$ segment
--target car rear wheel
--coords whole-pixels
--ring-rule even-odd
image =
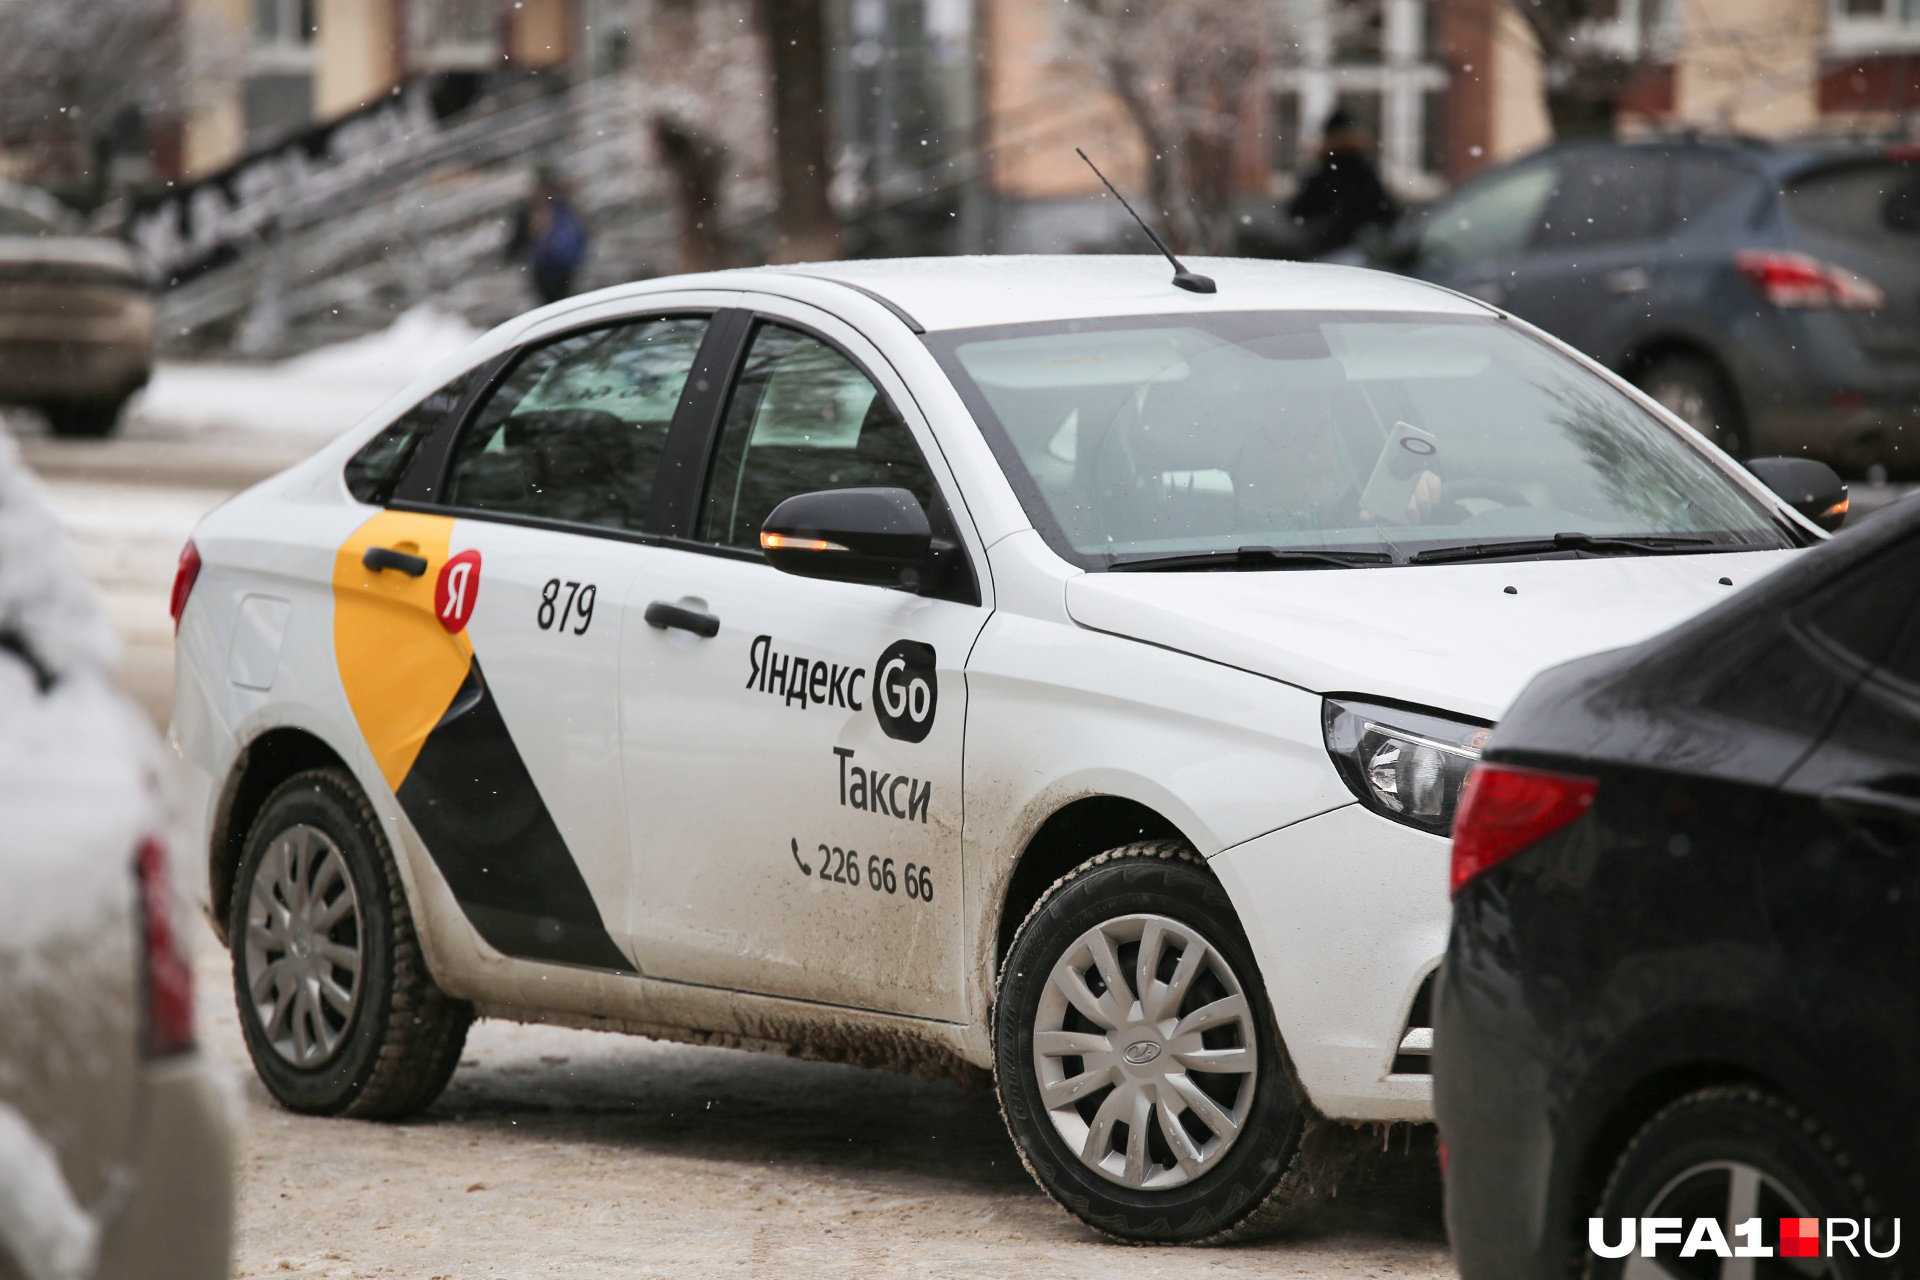
[[[1707,1087],[1670,1104],[1638,1131],[1617,1162],[1597,1208],[1608,1244],[1620,1244],[1623,1219],[1677,1218],[1682,1241],[1656,1245],[1656,1257],[1644,1257],[1644,1240],[1625,1257],[1609,1260],[1586,1250],[1588,1280],[1710,1280],[1774,1274],[1794,1280],[1849,1280],[1883,1271],[1866,1252],[1865,1243],[1884,1253],[1891,1245],[1892,1219],[1876,1208],[1859,1173],[1827,1130],[1793,1104],[1756,1086]],[[1829,1258],[1823,1233],[1810,1256],[1790,1256],[1779,1240],[1781,1220],[1815,1219],[1822,1234],[1829,1218],[1872,1219],[1873,1239],[1855,1246],[1861,1256],[1849,1257],[1843,1244]],[[1777,1255],[1769,1259],[1723,1258],[1706,1242],[1690,1257],[1679,1256],[1699,1219],[1717,1219],[1723,1241],[1732,1250],[1750,1243],[1734,1229],[1753,1218],[1760,1222],[1759,1243]]]
[[[1260,975],[1227,895],[1193,852],[1174,842],[1148,842],[1103,853],[1057,881],[1023,921],[1003,964],[994,1021],[996,1074],[1004,1118],[1031,1174],[1066,1209],[1103,1232],[1131,1241],[1221,1242],[1261,1235],[1294,1219],[1317,1198],[1302,1152],[1307,1117],[1291,1082]]]
[[[256,1071],[274,1097],[293,1111],[396,1119],[427,1107],[441,1092],[458,1062],[471,1016],[471,1006],[441,994],[426,969],[397,870],[378,822],[353,779],[337,768],[298,773],[271,793],[250,830],[229,912],[229,935],[239,1018]]]
[[[1746,456],[1747,445],[1740,425],[1738,408],[1720,373],[1709,361],[1690,355],[1672,355],[1655,360],[1636,381],[1643,391],[1737,460]]]

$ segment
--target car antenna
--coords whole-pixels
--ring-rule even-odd
[[[1075,147],[1076,152],[1139,225],[1153,244],[1176,270],[1172,283],[1176,286],[1196,293],[1211,294],[1217,291],[1216,282],[1210,277],[1193,272],[1181,263],[1156,232],[1131,206],[1082,149]]]

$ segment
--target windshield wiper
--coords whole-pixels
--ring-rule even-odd
[[[1371,567],[1393,564],[1393,557],[1387,553],[1302,550],[1261,546],[1246,546],[1237,549],[1150,557],[1113,563],[1108,566],[1110,571],[1156,571],[1240,569],[1302,569]]]
[[[1531,539],[1435,548],[1415,553],[1410,558],[1410,563],[1435,563],[1486,558],[1554,554],[1568,551],[1623,552],[1642,554],[1683,554],[1721,545],[1708,538],[1655,536],[1643,537],[1621,537],[1599,536],[1576,532],[1562,532],[1545,539]]]

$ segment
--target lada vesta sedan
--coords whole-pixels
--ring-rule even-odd
[[[660,279],[570,299],[501,325],[313,457],[208,515],[182,556],[174,745],[190,776],[211,912],[231,950],[240,1016],[261,1080],[291,1109],[376,1118],[423,1109],[444,1088],[473,1016],[559,1023],[996,1082],[1010,1130],[1040,1184],[1085,1222],[1123,1239],[1197,1241],[1251,1236],[1295,1217],[1324,1182],[1308,1153],[1339,1123],[1431,1119],[1429,984],[1448,937],[1449,828],[1463,776],[1506,705],[1543,666],[1648,637],[1773,569],[1821,533],[1739,467],[1618,378],[1490,306],[1430,285],[1352,268],[1213,260],[1214,294],[1175,289],[1157,257],[850,262]]]

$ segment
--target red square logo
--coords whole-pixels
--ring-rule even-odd
[[[1811,1217],[1780,1219],[1779,1257],[1819,1257],[1820,1219]]]

